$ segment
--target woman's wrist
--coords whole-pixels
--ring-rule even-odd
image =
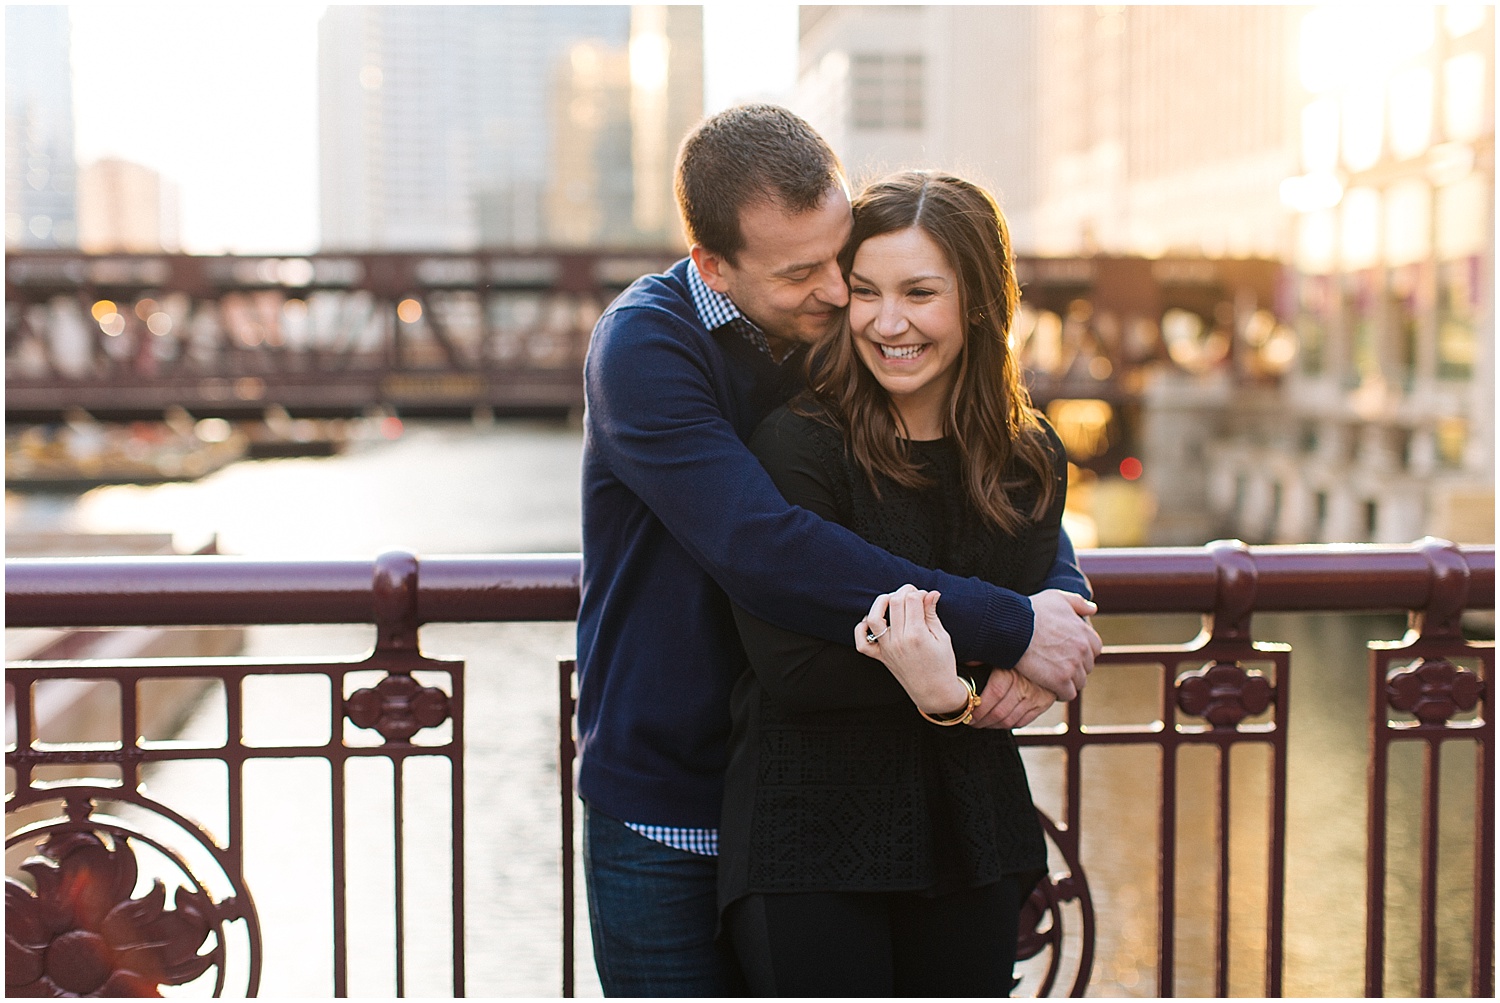
[[[942,679],[939,685],[931,687],[919,696],[915,697],[914,701],[921,712],[937,717],[957,716],[963,712],[969,702],[970,690],[956,674]]]
[[[974,716],[983,700],[974,683],[966,677],[956,677],[965,691],[964,704],[952,711],[939,715],[933,715],[919,705],[918,710],[923,718],[930,722],[944,727],[968,724],[973,721]]]

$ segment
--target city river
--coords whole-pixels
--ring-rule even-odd
[[[408,424],[400,439],[359,442],[341,457],[241,462],[195,483],[101,488],[78,497],[8,498],[7,531],[62,528],[87,532],[171,532],[185,551],[216,535],[220,552],[257,557],[367,559],[395,547],[423,554],[577,551],[579,428],[566,422],[508,422]],[[426,654],[466,661],[468,993],[477,996],[550,996],[558,994],[561,916],[557,865],[556,660],[574,651],[571,624],[429,625],[421,634]],[[1367,639],[1399,637],[1404,624],[1392,616],[1278,616],[1257,617],[1257,637],[1293,644],[1284,992],[1292,996],[1360,996],[1363,984]],[[1090,995],[1154,997],[1157,753],[1098,749],[1085,759],[1084,861],[1099,918],[1099,940]],[[327,780],[294,761],[247,779],[247,795],[264,809],[246,836],[247,865],[267,943],[261,995],[326,995],[332,992],[327,892],[328,814],[307,796],[289,804],[284,791],[326,789]],[[1179,808],[1177,995],[1212,995],[1214,768],[1210,759],[1185,756]],[[1250,750],[1235,755],[1231,899],[1231,993],[1261,996],[1264,951],[1265,759]],[[377,876],[382,854],[389,867],[389,778],[385,795],[351,807],[351,832],[368,833],[351,854],[351,935],[351,994],[390,993],[390,876]],[[1439,993],[1464,995],[1470,937],[1473,759],[1447,754],[1442,785],[1452,812],[1444,818]],[[1414,757],[1398,756],[1392,825],[1387,995],[1416,992],[1416,811],[1421,771]],[[256,658],[357,657],[371,648],[372,627],[260,627],[248,631],[245,654]],[[1090,717],[1103,723],[1152,720],[1158,698],[1139,672],[1096,672],[1089,688]],[[408,927],[407,994],[448,996],[447,934],[438,923]],[[268,744],[294,741],[322,712],[285,692],[247,695],[247,716]],[[1186,641],[1198,630],[1195,618],[1103,618],[1098,623],[1107,643]],[[212,829],[224,813],[193,774],[164,771],[150,780],[157,798],[186,804]],[[437,852],[422,856],[406,882],[408,909],[440,915],[449,863]],[[1054,817],[1061,795],[1057,760],[1038,750],[1029,760],[1037,802]],[[420,778],[413,778],[406,813],[415,841],[445,808],[436,782],[429,812]],[[579,892],[579,994],[599,995]],[[222,709],[210,698],[184,728],[213,731]]]

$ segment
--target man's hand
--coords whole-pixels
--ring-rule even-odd
[[[1020,728],[1032,722],[1057,701],[1052,693],[1013,670],[996,669],[991,672],[982,694],[981,710],[970,724],[973,728]]]
[[[1084,686],[1095,659],[1102,650],[1102,641],[1085,617],[1098,611],[1095,604],[1074,593],[1053,589],[1029,597],[1034,611],[1034,625],[1031,643],[1015,667],[1017,672],[1065,701],[1074,699]]]

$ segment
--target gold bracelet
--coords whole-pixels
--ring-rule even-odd
[[[974,681],[968,677],[960,675],[959,679],[964,684],[968,694],[965,707],[944,718],[937,718],[918,708],[919,712],[924,719],[936,725],[943,726],[951,726],[967,724],[973,719],[974,714],[981,702],[981,697],[977,690]]]

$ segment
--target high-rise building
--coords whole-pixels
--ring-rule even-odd
[[[903,166],[947,167],[987,184],[1001,198],[1018,251],[1041,255],[1139,255],[1196,304],[1126,321],[1148,340],[1168,343],[1173,364],[1138,373],[1143,486],[1156,495],[1155,543],[1194,543],[1227,533],[1253,541],[1407,540],[1429,532],[1470,541],[1493,536],[1494,462],[1493,6],[1406,6],[1398,17],[1373,17],[1357,6],[803,6],[800,13],[798,108],[830,141],[856,179]],[[1280,259],[1288,278],[1270,298],[1220,297],[1195,289],[1191,257]],[[1109,341],[1110,333],[1080,300],[1076,323]]]
[[[1372,19],[1359,8],[1330,4],[1298,12],[1300,161],[1280,189],[1293,215],[1295,238],[1287,254],[1296,271],[1289,305],[1299,336],[1299,355],[1272,406],[1247,413],[1240,429],[1215,451],[1215,500],[1251,538],[1401,542],[1427,533],[1464,542],[1493,542],[1495,466],[1494,411],[1494,7],[1489,5],[1407,6]]]
[[[177,186],[150,168],[118,158],[104,158],[81,167],[78,173],[77,208],[78,247],[88,253],[175,251],[179,249],[180,196]]]
[[[631,122],[634,227],[643,242],[667,246],[685,246],[676,208],[673,180],[676,153],[682,138],[703,117],[703,15],[701,6],[677,5],[637,5],[632,8],[630,52]]]
[[[332,6],[320,22],[320,174],[322,242],[326,248],[454,248],[588,243],[637,244],[661,238],[636,226],[632,77],[638,73],[631,49],[633,11],[628,6]],[[675,35],[656,52],[666,60],[656,71],[673,95],[685,88],[701,93],[701,28],[696,36]],[[673,14],[658,19],[673,27],[692,19]],[[658,128],[677,125],[671,115],[658,117]]]
[[[1289,7],[1221,7],[853,5],[801,7],[797,108],[827,137],[856,179],[904,167],[942,167],[970,177],[996,191],[1020,251],[1056,255],[1087,253],[1276,255],[1287,242],[1288,215],[1277,199],[1276,186],[1295,162]]]
[[[5,245],[26,248],[70,247],[76,244],[75,177],[69,16],[66,6],[5,6],[6,196]]]
[[[1026,6],[871,5],[803,6],[799,10],[799,65],[795,107],[829,140],[856,184],[887,171],[913,167],[939,167],[963,174],[993,190],[1005,208],[1017,246],[1026,250],[1034,242],[1031,220],[1037,190],[1039,162],[1036,149],[1038,9]]]
[[[1040,165],[1036,204],[1034,249],[1039,253],[1198,254],[1216,257],[1278,256],[1289,243],[1289,215],[1277,198],[1277,186],[1296,164],[1294,11],[1286,6],[1119,6],[1051,6],[1038,11],[1036,45],[1046,67],[1038,82],[1036,149]]]
[[[551,167],[545,182],[545,205],[550,243],[560,246],[620,245],[634,242],[633,193],[635,178],[631,157],[630,82],[629,54],[626,49],[590,41],[575,42],[556,68],[551,94],[554,138]]]

